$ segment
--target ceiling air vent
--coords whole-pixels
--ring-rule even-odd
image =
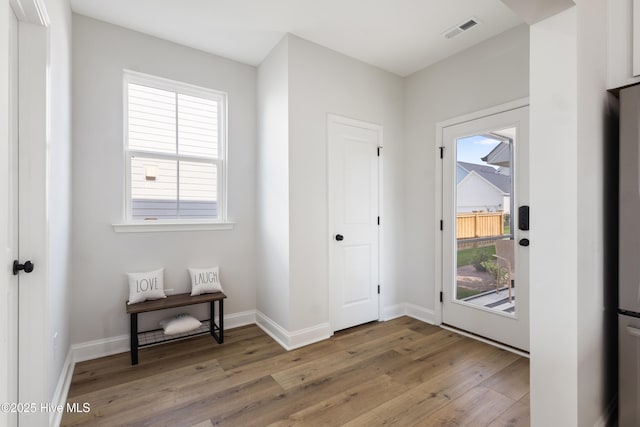
[[[448,39],[453,38],[466,31],[476,26],[480,23],[476,18],[471,18],[454,27],[447,30],[443,33],[443,36]]]

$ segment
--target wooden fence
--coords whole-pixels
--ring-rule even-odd
[[[457,214],[456,225],[456,239],[462,239],[495,236],[501,236],[504,232],[504,212],[466,212]]]

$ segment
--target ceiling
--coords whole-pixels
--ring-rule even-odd
[[[73,11],[97,19],[255,66],[260,64],[285,33],[290,33],[401,76],[406,76],[480,42],[522,23],[521,19],[499,0],[225,0],[71,0]],[[445,39],[441,33],[464,22],[472,16],[482,24],[452,39]]]

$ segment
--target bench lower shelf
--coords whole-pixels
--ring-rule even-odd
[[[199,336],[211,334],[210,327],[210,320],[209,319],[201,321],[202,325],[196,329],[183,333],[171,335],[165,335],[163,329],[156,329],[142,332],[138,332],[138,349],[142,348],[149,347],[169,342],[176,341]],[[214,331],[219,332],[219,328],[214,324]]]

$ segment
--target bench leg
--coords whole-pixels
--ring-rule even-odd
[[[223,313],[223,300],[218,300],[218,323],[216,326],[215,319],[215,301],[210,301],[210,333],[216,342],[220,344],[224,343],[224,336]],[[216,335],[215,329],[217,325],[218,332]]]
[[[209,304],[209,332],[213,338],[216,342],[220,342],[218,339],[218,335],[216,335],[216,310],[215,301],[211,301]]]
[[[138,338],[137,313],[130,313],[130,339],[131,365],[138,365]]]
[[[223,314],[223,299],[219,299],[221,300],[218,300],[219,306],[219,342],[221,345],[224,341],[224,326],[223,321],[224,323]]]

